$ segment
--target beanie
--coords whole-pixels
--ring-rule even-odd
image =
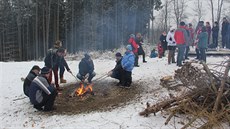
[[[47,67],[43,67],[41,70],[41,74],[48,74],[50,71],[51,70]]]
[[[121,57],[122,56],[120,52],[118,52],[114,55],[117,57]]]
[[[127,50],[132,51],[132,46],[131,45],[127,45],[126,48]]]
[[[86,59],[89,59],[90,57],[90,55],[86,53],[84,55]]]
[[[133,37],[131,38],[135,38],[135,35],[134,34],[130,34],[130,38]]]

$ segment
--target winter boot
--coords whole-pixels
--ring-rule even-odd
[[[64,77],[60,78],[60,83],[66,83],[66,80],[64,79],[62,78]]]

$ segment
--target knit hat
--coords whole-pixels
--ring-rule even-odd
[[[41,74],[48,74],[50,71],[51,70],[47,67],[43,67],[41,70]]]
[[[57,40],[54,44],[55,49],[56,48],[58,48],[62,47],[62,42],[59,40]]]
[[[126,48],[127,50],[132,51],[132,46],[131,45],[127,45]]]
[[[117,57],[121,57],[122,56],[120,52],[118,52],[114,55]]]
[[[89,59],[90,57],[90,55],[86,53],[84,55],[86,59]]]
[[[133,37],[131,38],[135,38],[135,35],[133,34],[128,35],[131,37],[129,38]]]
[[[31,70],[36,70],[40,71],[41,69],[39,66],[35,65],[34,65]]]

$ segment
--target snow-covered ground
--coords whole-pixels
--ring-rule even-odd
[[[30,103],[28,98],[23,98],[25,97],[23,93],[22,88],[23,83],[20,78],[26,76],[33,65],[38,64],[41,68],[45,64],[42,62],[35,61],[27,62],[0,62],[0,85],[1,90],[0,95],[0,128],[6,129],[13,128],[44,128],[48,129],[55,128],[68,128],[73,129],[77,128],[82,129],[91,129],[96,128],[111,129],[115,129],[119,128],[124,129],[130,128],[131,129],[168,129],[175,128],[174,123],[175,121],[177,129],[183,126],[177,123],[180,119],[170,122],[166,127],[164,124],[165,121],[164,114],[159,113],[155,116],[151,115],[148,117],[143,117],[138,114],[141,111],[146,107],[146,102],[154,103],[155,102],[168,94],[166,89],[156,90],[162,87],[159,84],[159,79],[164,76],[174,74],[174,70],[178,68],[175,64],[169,65],[167,63],[167,58],[161,58],[163,59],[155,58],[153,59],[147,58],[148,63],[140,63],[140,68],[135,68],[133,71],[133,82],[141,83],[143,87],[146,91],[139,98],[128,105],[115,109],[111,111],[101,112],[94,112],[87,114],[82,114],[69,116],[65,115],[55,115],[51,116],[42,114],[34,109]],[[99,77],[107,72],[113,68],[115,64],[115,61],[111,59],[94,59],[95,68],[95,72],[98,74],[95,78]],[[68,61],[69,66],[74,74],[77,74],[78,70],[78,66],[79,60],[75,61]],[[227,57],[207,57],[208,63],[214,63],[226,60]],[[65,77],[69,83],[76,82],[75,78],[67,72],[65,72]],[[106,78],[110,81],[116,81],[110,78]],[[140,56],[140,62],[143,60]]]

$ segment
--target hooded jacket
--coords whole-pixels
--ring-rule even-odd
[[[122,68],[126,71],[132,72],[130,71],[132,71],[134,67],[135,57],[133,53],[133,52],[126,51],[123,57],[121,62]]]
[[[87,73],[92,74],[94,70],[94,64],[91,58],[87,57],[83,58],[79,64],[79,73],[83,76],[85,76]]]
[[[169,31],[167,35],[166,40],[168,44],[166,45],[171,46],[176,46],[176,42],[174,38],[175,31],[171,32],[173,31]]]
[[[177,45],[183,45],[189,42],[189,39],[188,34],[185,27],[184,26],[180,26],[175,32],[174,37],[175,40]]]

